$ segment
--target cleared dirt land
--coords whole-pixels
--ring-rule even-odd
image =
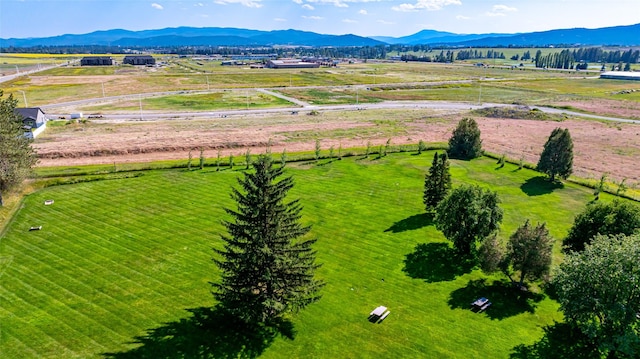
[[[447,141],[457,122],[464,117],[474,117],[481,127],[484,149],[517,160],[521,158],[527,162],[536,163],[545,142],[551,131],[556,127],[569,128],[574,142],[574,174],[586,178],[598,178],[604,173],[617,180],[627,178],[627,184],[633,186],[640,183],[640,167],[637,162],[640,155],[640,125],[568,118],[562,121],[550,121],[489,118],[473,116],[466,112],[458,113],[422,109],[416,110],[405,109],[399,110],[329,111],[310,116],[306,110],[296,114],[244,115],[193,120],[173,120],[114,123],[54,124],[34,143],[40,157],[40,166],[54,166],[108,163],[143,162],[167,159],[187,159],[189,150],[197,158],[201,146],[207,158],[216,158],[219,149],[223,157],[229,154],[240,157],[249,148],[254,155],[263,151],[271,140],[273,153],[282,152],[313,151],[316,139],[320,139],[322,149],[364,147],[370,141],[374,150],[391,138],[392,145],[415,144],[420,140],[430,143]]]

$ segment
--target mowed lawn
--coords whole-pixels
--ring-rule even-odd
[[[288,164],[287,174],[294,176],[296,184],[289,198],[301,198],[304,222],[313,226],[310,235],[317,238],[318,277],[326,281],[322,299],[292,318],[294,339],[279,337],[262,345],[243,347],[242,338],[214,331],[204,341],[218,344],[207,345],[194,339],[200,330],[191,313],[215,305],[208,283],[219,279],[212,249],[222,247],[224,207],[236,208],[228,194],[243,170],[175,170],[149,171],[138,177],[50,187],[28,196],[0,243],[0,274],[1,357],[8,358],[46,358],[131,357],[168,358],[189,357],[184,351],[203,357],[259,356],[266,358],[403,358],[506,358],[516,344],[531,344],[542,336],[544,326],[563,319],[557,304],[537,288],[532,293],[514,292],[500,275],[490,277],[471,266],[455,259],[448,243],[422,209],[423,179],[434,153],[396,153],[381,159],[356,157],[330,162]],[[473,183],[499,191],[505,215],[501,235],[504,240],[526,219],[546,222],[552,235],[559,239],[565,235],[575,216],[592,197],[591,190],[568,184],[563,188],[550,188],[535,172],[510,165],[498,169],[494,159],[482,158],[468,162],[451,161],[454,184]],[[392,312],[381,325],[368,322],[368,313],[381,304]],[[484,313],[471,312],[469,304],[479,296],[487,296],[494,304]],[[56,202],[48,207],[42,203],[49,198]],[[555,261],[561,260],[558,240]],[[28,231],[37,224],[42,230]]]

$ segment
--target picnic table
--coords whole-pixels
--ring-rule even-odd
[[[379,306],[372,311],[369,316],[369,320],[373,323],[375,322],[379,323],[383,321],[390,313],[385,306]]]
[[[472,308],[478,310],[478,312],[481,312],[485,310],[492,304],[487,298],[483,297],[476,299],[475,301],[471,303]]]
[[[384,306],[380,306],[376,308],[370,313],[370,315],[374,315],[379,317],[382,316],[387,309],[388,308]]]

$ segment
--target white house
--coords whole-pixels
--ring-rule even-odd
[[[24,126],[25,131],[24,136],[30,138],[34,138],[42,132],[46,127],[47,118],[41,108],[35,107],[37,108],[16,108],[14,112],[20,117]]]

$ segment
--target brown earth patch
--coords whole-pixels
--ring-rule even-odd
[[[383,145],[389,137],[393,144],[415,144],[420,140],[427,142],[446,142],[459,119],[469,115],[465,113],[450,114],[434,111],[404,109],[400,111],[380,110],[341,112],[325,112],[320,116],[263,115],[241,116],[200,120],[170,120],[151,122],[101,123],[78,124],[50,128],[33,143],[40,156],[40,166],[57,166],[107,163],[144,162],[171,159],[187,159],[189,150],[198,151],[202,147],[207,158],[214,158],[219,149],[223,157],[229,154],[240,155],[249,149],[255,154],[264,151],[268,142],[272,141],[272,151],[276,153],[285,149],[289,152],[313,151],[316,138],[320,139],[323,149],[341,146],[345,148],[364,147],[369,140],[375,146]],[[536,163],[549,134],[556,127],[569,128],[574,144],[574,174],[586,178],[599,178],[604,172],[617,181],[627,177],[629,186],[640,183],[640,167],[637,160],[640,155],[640,125],[577,119],[569,119],[562,122],[485,118],[476,117],[481,130],[485,150],[517,160],[522,158],[527,162]]]
[[[632,119],[640,119],[640,102],[602,99],[598,99],[597,101],[591,99],[587,100],[563,101],[558,102],[554,102],[554,106],[566,106],[570,108],[598,115]]]

